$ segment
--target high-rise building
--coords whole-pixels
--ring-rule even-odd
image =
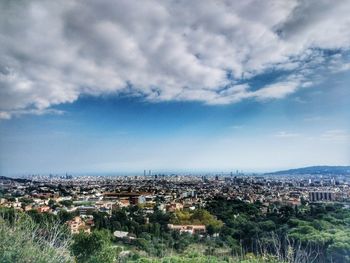
[[[309,192],[309,199],[311,202],[324,201],[334,201],[335,199],[335,194],[334,192],[326,191],[312,191],[314,192]]]

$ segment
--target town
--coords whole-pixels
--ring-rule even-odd
[[[166,175],[122,176],[74,176],[70,175],[56,176],[28,176],[29,179],[18,179],[4,178],[0,180],[2,192],[2,197],[0,201],[1,206],[22,211],[35,210],[40,213],[51,213],[56,215],[62,210],[76,215],[72,220],[67,222],[72,233],[78,233],[80,229],[89,232],[94,223],[93,212],[101,212],[111,216],[114,209],[138,205],[147,214],[152,214],[155,208],[159,211],[173,213],[178,210],[187,210],[192,211],[205,207],[207,202],[215,198],[224,198],[228,200],[239,200],[246,203],[261,202],[261,212],[265,213],[270,209],[284,205],[293,207],[308,203],[321,202],[343,203],[348,204],[350,200],[350,182],[349,177],[329,175],[318,176],[312,175],[295,177],[287,175],[283,176],[261,175],[246,175],[237,172],[224,175]],[[205,233],[205,225],[196,226],[190,225],[178,227],[169,223],[170,228],[194,233],[196,228]]]

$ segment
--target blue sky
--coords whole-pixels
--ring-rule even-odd
[[[318,164],[345,165],[349,163],[349,103],[348,74],[336,74],[320,85],[311,88],[283,99],[261,102],[247,101],[226,105],[204,105],[198,102],[166,102],[150,103],[141,98],[119,97],[121,96],[96,97],[86,96],[73,103],[61,105],[56,108],[65,112],[62,114],[24,115],[1,122],[1,152],[2,174],[35,173],[98,173],[129,172],[142,173],[143,169],[150,169],[161,172],[217,172],[234,170],[263,171]]]
[[[312,165],[350,165],[350,58],[349,3],[322,1],[314,8],[314,1],[249,1],[241,3],[207,1],[205,6],[202,1],[161,3],[154,1],[144,1],[141,8],[130,1],[115,2],[107,0],[97,2],[76,0],[63,5],[37,1],[3,3],[0,19],[0,133],[0,174],[13,175],[32,173],[143,173],[144,169],[160,172],[214,172],[242,170],[247,171],[266,171]],[[259,7],[259,16],[253,11]]]

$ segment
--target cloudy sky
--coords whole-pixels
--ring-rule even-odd
[[[226,1],[167,1],[93,0],[41,1],[30,0],[0,1],[0,174],[82,172],[141,172],[146,169],[157,171],[228,171],[238,169],[249,171],[262,171],[318,164],[350,165],[350,2],[346,0]]]

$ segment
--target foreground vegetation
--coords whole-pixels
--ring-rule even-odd
[[[54,263],[69,262],[73,262],[74,259],[69,250],[72,239],[65,228],[63,228],[56,222],[44,221],[40,224],[35,223],[31,217],[23,213],[14,213],[14,211],[9,210],[7,211],[2,211],[0,218],[0,262],[5,263],[12,263],[16,262],[20,263],[28,262],[43,263],[50,262]]]
[[[193,212],[187,211],[172,213],[164,213],[158,210],[149,215],[140,207],[136,206],[114,210],[111,216],[104,213],[94,213],[95,228],[92,234],[81,233],[73,236],[69,235],[64,222],[74,216],[63,212],[56,216],[51,214],[40,214],[33,211],[26,214],[3,208],[0,214],[0,262],[143,262],[152,263],[229,262],[264,262],[268,263],[281,262],[332,262],[337,263],[350,262],[350,211],[339,205],[324,204],[304,205],[298,207],[280,206],[272,206],[263,214],[260,203],[250,204],[234,200],[215,199],[207,203],[206,209],[197,209]],[[203,236],[178,233],[167,228],[168,223],[182,223],[205,224],[207,228],[207,234]],[[128,231],[134,238],[130,240],[116,240],[111,233],[116,230]]]

